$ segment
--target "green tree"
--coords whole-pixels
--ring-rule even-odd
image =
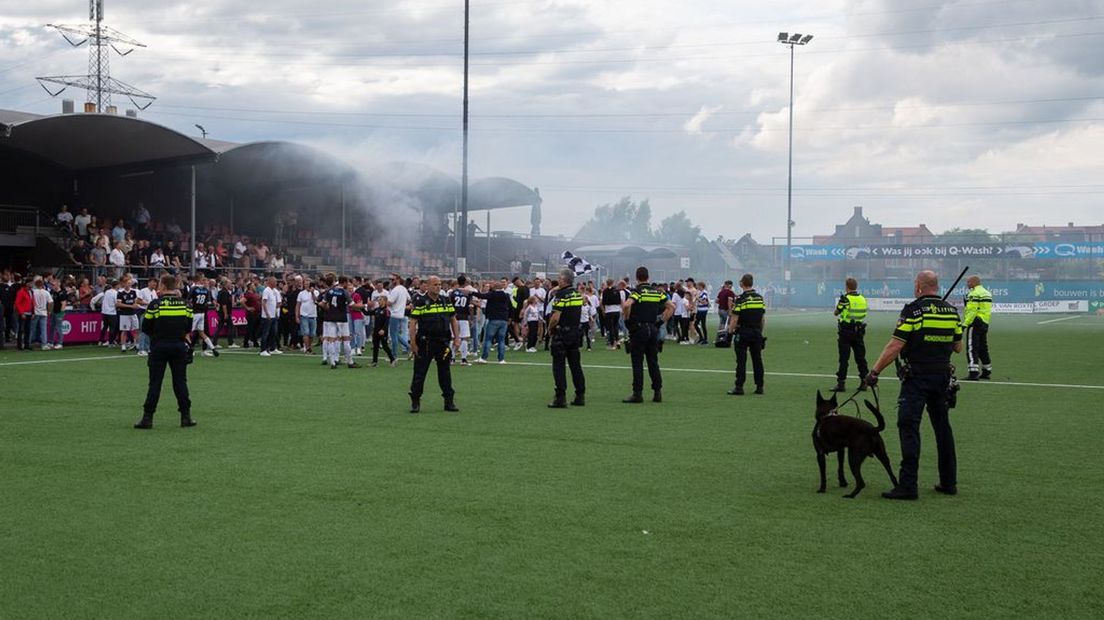
[[[953,244],[976,243],[992,243],[999,242],[999,236],[990,233],[985,229],[965,229],[955,227],[935,236],[936,241],[940,243]]]
[[[597,207],[592,218],[585,223],[576,236],[580,240],[594,240],[642,243],[655,241],[651,228],[651,208],[648,199],[635,203],[629,196],[625,196],[616,203],[603,205]]]

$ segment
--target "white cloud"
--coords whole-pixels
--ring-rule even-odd
[[[705,122],[711,118],[716,113],[724,107],[720,105],[711,106],[707,105],[702,105],[700,109],[683,125],[683,129],[689,134],[694,135],[703,135],[702,129]]]

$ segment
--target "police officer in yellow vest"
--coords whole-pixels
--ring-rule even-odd
[[[968,292],[965,299],[965,314],[962,326],[966,329],[966,340],[969,374],[966,378],[972,381],[990,379],[992,368],[987,339],[991,317],[993,299],[991,294],[981,283],[980,277],[974,275],[967,278]]]
[[[955,441],[948,417],[954,394],[951,355],[962,351],[962,329],[957,309],[939,297],[939,280],[933,271],[922,271],[917,275],[914,286],[917,298],[903,307],[892,336],[863,382],[869,386],[876,386],[880,372],[900,357],[905,361],[899,373],[901,385],[898,401],[898,426],[902,456],[898,486],[882,495],[889,500],[914,500],[918,498],[918,473],[921,444],[920,429],[923,413],[926,406],[935,437],[939,477],[935,491],[948,495],[957,494],[957,469]]]
[[[432,276],[426,280],[426,294],[415,297],[410,316],[411,320],[409,334],[411,351],[414,356],[414,369],[410,391],[411,413],[419,413],[421,398],[427,373],[431,364],[436,362],[438,381],[444,400],[444,410],[450,412],[460,411],[455,404],[450,368],[451,360],[450,341],[457,350],[460,346],[459,327],[454,306],[449,298],[441,294],[441,282],[439,277]]]
[[[143,317],[142,330],[151,340],[151,348],[147,361],[149,372],[149,383],[147,396],[143,408],[143,417],[133,426],[138,429],[152,429],[153,419],[159,400],[166,367],[171,370],[172,384],[178,405],[181,427],[192,427],[197,424],[191,417],[191,403],[187,384],[186,367],[192,360],[191,338],[193,314],[180,294],[176,277],[171,275],[161,277],[158,298],[148,304]]]
[[[832,392],[844,392],[849,360],[853,351],[860,380],[860,390],[865,390],[864,380],[868,372],[864,339],[868,306],[866,298],[858,292],[858,284],[855,278],[847,278],[845,282],[846,290],[837,303],[834,313],[838,318],[838,357],[837,383]]]

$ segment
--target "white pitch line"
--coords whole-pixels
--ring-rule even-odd
[[[10,366],[31,365],[69,362],[100,360],[112,360],[129,359],[133,358],[138,359],[139,357],[133,354],[129,355],[120,353],[119,355],[90,357],[32,360],[13,362],[6,362],[0,363],[0,366]]]
[[[1083,315],[1078,314],[1073,316],[1063,317],[1037,322],[1037,325],[1042,325],[1065,321],[1079,318],[1083,318]]]
[[[974,385],[993,385],[1104,390],[1104,385],[1059,384],[1027,382],[993,381],[968,382]],[[121,355],[119,356],[101,356],[78,358],[67,358],[51,360],[35,360],[0,363],[0,366],[8,366],[102,360],[135,359],[147,359],[132,355]],[[807,378],[835,378],[834,374],[784,372],[766,372],[765,375]],[[677,368],[663,368],[663,371],[714,374],[733,374],[734,370]],[[632,367],[609,365],[584,364],[584,368],[629,371]],[[508,366],[550,367],[551,363],[509,361]],[[240,355],[259,356],[259,354],[242,351],[220,351],[224,355]],[[286,359],[303,359],[314,360],[320,358],[289,354]],[[887,381],[897,381],[896,377],[883,377]],[[367,356],[357,356],[362,360]],[[276,360],[283,356],[274,356]]]

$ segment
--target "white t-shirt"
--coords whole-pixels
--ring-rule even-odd
[[[585,324],[589,323],[590,316],[593,311],[589,303],[584,303],[581,308],[580,317],[580,323]]]
[[[402,318],[405,316],[406,306],[409,300],[409,291],[402,285],[397,285],[388,292],[390,314],[391,318]]]
[[[118,291],[112,287],[104,291],[102,300],[101,313],[107,315],[117,315],[117,309],[116,307]]]
[[[541,305],[526,305],[524,309],[524,320],[527,322],[535,322],[540,320],[541,316]]]
[[[120,267],[125,265],[125,257],[123,253],[120,249],[116,248],[110,252],[109,259],[109,263],[115,266]]]
[[[233,253],[233,259],[240,259],[244,255],[247,250],[247,246],[241,241],[237,241],[234,246]]]
[[[64,211],[57,214],[56,218],[59,223],[67,224],[73,222],[74,218],[73,214],[68,211]]]
[[[145,287],[138,290],[137,295],[138,299],[145,302],[146,307],[153,300],[157,298],[157,294],[156,290]]]
[[[317,318],[317,307],[315,294],[309,290],[303,290],[299,292],[296,300],[299,305],[299,315],[302,317]]]
[[[277,308],[281,300],[281,294],[278,289],[267,286],[262,294],[262,317],[272,319],[277,318]]]
[[[684,296],[676,294],[673,300],[675,306],[674,315],[680,317],[684,317],[688,316],[687,309],[687,303]]]
[[[88,215],[77,215],[74,219],[74,224],[76,225],[79,235],[84,236],[87,234],[87,228],[91,221],[91,217]]]
[[[206,253],[198,250],[194,254],[194,263],[196,268],[201,269],[207,269],[208,265],[208,258]]]
[[[32,292],[34,306],[33,307],[35,316],[47,316],[48,304],[52,303],[52,297],[49,291],[43,288],[35,288]]]

